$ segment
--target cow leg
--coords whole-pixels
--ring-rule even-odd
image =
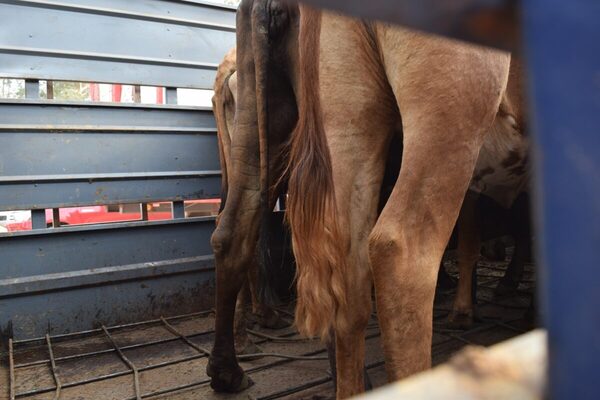
[[[376,219],[378,196],[384,169],[384,158],[380,157],[387,141],[385,133],[385,126],[371,125],[373,135],[365,136],[364,131],[357,127],[361,132],[354,135],[350,126],[345,126],[341,131],[330,126],[327,132],[331,154],[340,225],[345,236],[343,240],[348,246],[345,276],[348,291],[347,304],[338,310],[335,332],[335,343],[337,371],[336,382],[338,398],[346,398],[364,391],[365,330],[372,311],[372,282],[369,264],[367,239]]]
[[[479,257],[481,242],[481,236],[479,226],[477,219],[477,211],[476,207],[477,203],[478,195],[470,191],[468,191],[463,202],[459,215],[457,223],[458,243],[458,262],[459,278],[456,296],[454,301],[453,308],[449,316],[449,326],[456,329],[469,329],[473,323],[473,277]]]
[[[215,341],[207,367],[207,374],[212,378],[211,386],[215,391],[232,392],[242,391],[253,383],[238,365],[235,353],[234,340],[234,313],[238,294],[242,286],[247,279],[247,271],[254,257],[258,231],[258,195],[245,197],[241,203],[245,207],[231,207],[233,202],[231,195],[221,215],[220,222],[211,239],[215,256],[216,270],[216,298]]]
[[[417,37],[399,28],[382,28],[381,46],[388,78],[398,102],[404,130],[404,150],[400,175],[391,195],[369,238],[369,249],[388,376],[390,380],[397,380],[431,367],[432,312],[437,273],[442,255],[456,221],[473,172],[485,132],[491,127],[508,79],[509,55],[464,45],[431,36]]]
[[[252,299],[253,313],[258,316],[258,322],[261,327],[272,329],[281,329],[291,325],[286,321],[271,307],[262,302],[258,293],[259,282],[258,263],[253,263],[249,272],[249,283],[250,281],[249,289]]]
[[[256,354],[262,352],[262,351],[256,344],[252,342],[248,335],[247,328],[252,319],[252,314],[249,278],[243,285],[237,300],[234,323],[235,346],[237,355],[241,355]]]
[[[514,292],[517,288],[522,277],[525,263],[530,257],[531,253],[531,230],[529,210],[529,200],[526,193],[522,193],[517,199],[511,208],[510,216],[511,220],[511,233],[513,236],[515,245],[513,255],[504,276],[500,281],[496,289],[495,293],[499,295],[504,295]]]
[[[384,74],[363,61],[369,57],[364,53],[369,47],[356,43],[363,38],[356,34],[354,21],[347,19],[330,19],[325,15],[322,27],[322,37],[337,37],[335,41],[321,41],[321,64],[328,67],[320,69],[320,87],[326,136],[331,156],[332,168],[341,238],[340,242],[347,248],[344,277],[347,290],[347,304],[338,309],[334,325],[335,333],[336,382],[338,398],[346,398],[364,391],[365,332],[372,310],[372,283],[368,252],[368,235],[375,223],[388,150],[398,116],[393,95],[377,74]]]

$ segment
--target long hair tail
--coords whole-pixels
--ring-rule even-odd
[[[336,322],[337,309],[346,305],[346,291],[344,277],[345,243],[340,234],[340,228],[338,223],[331,160],[324,129],[323,119],[319,97],[319,54],[321,23],[321,12],[302,5],[299,38],[299,120],[292,137],[288,170],[289,182],[287,214],[292,233],[293,247],[297,265],[297,284],[298,300],[296,310],[296,325],[300,332],[309,336],[318,336],[325,339]]]

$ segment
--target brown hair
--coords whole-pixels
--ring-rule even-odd
[[[345,259],[343,240],[340,240],[340,230],[336,216],[336,204],[330,155],[324,129],[323,118],[319,96],[319,54],[321,22],[321,13],[302,4],[299,37],[299,120],[292,136],[288,171],[289,175],[289,182],[287,214],[292,233],[293,249],[297,264],[297,284],[298,300],[296,310],[296,324],[301,333],[306,335],[326,337],[335,323],[337,310],[346,304],[346,292],[343,274]]]

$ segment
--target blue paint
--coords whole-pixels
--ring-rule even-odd
[[[536,146],[537,188],[536,206],[539,224],[537,242],[542,255],[541,266],[543,318],[549,333],[549,355],[550,359],[549,382],[550,396],[555,399],[600,399],[600,223],[600,2],[596,0],[523,0],[525,43],[529,68],[533,117]]]

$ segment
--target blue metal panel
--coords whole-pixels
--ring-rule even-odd
[[[33,129],[42,130],[98,130],[109,131],[113,130],[150,132],[155,131],[178,131],[209,132],[216,133],[216,125],[211,109],[203,107],[196,107],[172,105],[147,105],[116,103],[73,102],[40,100],[0,100],[0,106],[3,111],[0,115],[0,129],[4,131]]]
[[[213,113],[199,107],[115,105],[86,103],[56,103],[45,101],[27,101],[9,102],[5,101],[0,104],[6,112],[0,113],[0,148],[4,150],[0,162],[0,210],[47,208],[95,204],[108,204],[166,200],[183,200],[220,197],[220,174]]]
[[[12,336],[16,339],[26,339],[43,336],[47,331],[51,334],[59,334],[92,329],[102,324],[111,325],[157,318],[161,316],[170,316],[210,309],[213,303],[214,291],[214,274],[212,270],[199,269],[193,272],[170,275],[162,274],[159,279],[151,279],[140,277],[127,281],[123,281],[100,286],[81,287],[66,291],[58,291],[35,293],[30,296],[19,296],[1,299],[0,304],[0,335]],[[6,315],[10,315],[10,320],[6,320]]]
[[[155,1],[101,1],[67,2],[20,0],[1,0],[0,13],[4,18],[0,30],[0,76],[22,78],[127,83],[177,87],[212,88],[216,68],[224,54],[235,45],[235,11],[229,8],[204,5],[200,3]]]
[[[524,0],[523,5],[528,61],[530,66],[537,146],[538,193],[537,202],[541,225],[538,242],[543,254],[543,280],[544,318],[549,336],[550,373],[549,380],[551,397],[557,399],[600,399],[600,386],[598,380],[600,368],[600,292],[598,288],[600,279],[600,160],[600,3],[596,0]]]
[[[188,310],[197,302],[209,303],[211,291],[197,293],[200,297],[184,299],[182,295],[198,289],[198,285],[211,288],[213,264],[209,239],[214,226],[214,218],[191,218],[174,221],[136,222],[100,225],[88,227],[78,226],[27,232],[19,232],[0,237],[0,252],[4,260],[0,270],[0,331],[14,330],[16,337],[29,337],[42,334],[49,325],[55,333],[78,329],[87,329],[95,323],[135,320],[140,314],[124,314],[128,306],[148,316],[167,310],[168,305],[145,301],[146,296],[170,296],[169,305],[176,298],[182,299],[181,306]],[[147,280],[160,278],[160,283],[168,276],[192,275],[179,280],[170,277],[168,288],[156,283],[148,290]],[[143,281],[130,285],[131,291],[121,292],[125,281]],[[110,298],[95,297],[100,293],[110,293]],[[116,310],[115,315],[96,316]],[[38,303],[43,301],[46,305],[40,308]],[[171,313],[178,313],[179,309],[172,309]],[[81,289],[94,285],[94,289]]]
[[[10,189],[6,191],[0,191],[0,199],[3,209],[8,210],[39,209],[73,207],[87,205],[115,204],[160,201],[169,201],[188,200],[208,198],[218,198],[220,191],[220,177],[216,175],[200,177],[193,175],[181,177],[173,175],[164,177],[135,179],[131,178],[109,182],[99,180],[89,182],[82,180],[67,182],[54,181],[43,183],[35,183],[29,182],[21,184],[7,185]]]
[[[77,226],[39,231],[16,232],[0,237],[0,254],[11,254],[10,262],[0,268],[0,279],[5,279],[75,271],[172,259],[208,255],[213,252],[208,242],[214,226],[214,218],[191,218],[174,221],[156,221],[121,223],[90,226]]]
[[[140,0],[0,0],[0,77],[26,78],[27,100],[0,100],[0,210],[32,209],[36,231],[0,234],[0,333],[22,338],[87,329],[99,323],[114,324],[206,308],[212,303],[212,256],[209,241],[215,222],[209,217],[156,222],[149,221],[45,229],[45,208],[136,202],[173,201],[177,217],[184,217],[182,200],[220,196],[220,176],[215,121],[209,108],[176,106],[176,87],[212,88],[217,64],[235,41],[235,9],[202,1]],[[165,86],[170,105],[152,106],[129,104],[84,103],[38,100],[37,79],[126,83]]]

